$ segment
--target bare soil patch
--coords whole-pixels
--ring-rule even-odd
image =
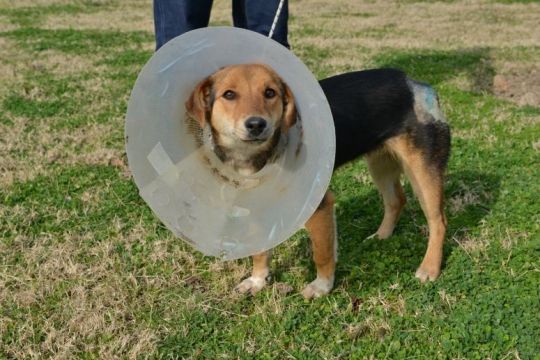
[[[540,69],[535,69],[528,71],[519,71],[517,69],[506,73],[496,75],[493,80],[493,93],[502,98],[513,101],[521,105],[526,105],[540,107]]]

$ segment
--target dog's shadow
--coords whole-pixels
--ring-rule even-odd
[[[383,53],[375,57],[375,61],[378,67],[384,68],[387,67],[397,68],[406,72],[411,78],[425,82],[437,89],[439,84],[444,82],[458,74],[465,76],[470,82],[467,90],[476,93],[493,93],[493,77],[496,72],[490,48],[483,48],[475,47],[452,51],[428,51],[424,50],[399,53],[392,52],[391,54]]]
[[[404,186],[408,201],[402,213],[394,233],[390,238],[383,240],[376,238],[366,239],[376,231],[382,220],[383,212],[382,198],[373,185],[363,195],[347,197],[334,190],[336,198],[336,211],[338,230],[338,262],[336,272],[336,286],[343,284],[352,291],[360,286],[365,287],[378,287],[382,284],[392,284],[396,279],[396,274],[406,274],[413,277],[426,252],[428,235],[427,222],[419,204],[411,189],[407,181]],[[442,271],[447,266],[446,261],[458,246],[460,237],[479,226],[499,197],[500,179],[498,175],[473,171],[456,171],[448,174],[445,186],[446,214],[449,222],[445,239]],[[303,232],[295,245],[282,254],[279,263],[273,271],[275,282],[286,281],[291,267],[298,268],[305,283],[316,278],[316,269],[312,259],[311,242],[307,233]]]

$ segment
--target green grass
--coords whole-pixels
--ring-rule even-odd
[[[80,2],[73,4],[65,4],[61,5],[57,4],[52,4],[48,6],[11,8],[7,7],[0,9],[0,15],[6,15],[11,23],[26,27],[37,25],[40,25],[43,21],[44,17],[52,15],[56,15],[67,14],[75,16],[80,13],[94,13],[98,11],[103,10],[104,6],[97,2],[93,3],[89,1],[84,2]]]
[[[453,145],[445,189],[449,224],[444,249],[443,272],[437,281],[423,285],[413,277],[426,249],[426,221],[408,183],[404,187],[409,200],[394,235],[385,241],[364,240],[376,230],[382,216],[382,203],[362,160],[347,164],[336,173],[330,186],[337,198],[339,257],[335,289],[330,295],[308,302],[298,292],[316,276],[307,234],[303,230],[275,249],[272,265],[274,282],[255,296],[243,297],[232,290],[249,273],[250,259],[222,263],[195,251],[174,236],[153,215],[140,196],[127,167],[124,140],[124,121],[128,99],[137,75],[154,51],[150,4],[135,1],[78,1],[71,4],[51,0],[14,7],[0,1],[0,328],[0,358],[258,358],[363,358],[540,359],[540,213],[540,103],[520,103],[520,95],[501,97],[493,90],[493,75],[500,74],[534,85],[540,42],[527,46],[512,37],[523,20],[509,21],[499,45],[484,39],[446,40],[445,33],[410,46],[422,24],[404,23],[399,14],[385,10],[399,6],[405,11],[419,5],[456,29],[468,25],[456,17],[445,18],[440,11],[462,7],[488,26],[522,5],[521,13],[540,13],[535,1],[488,1],[485,6],[498,5],[484,15],[480,6],[463,1],[360,2],[341,0],[326,7],[291,0],[291,47],[318,78],[367,67],[395,67],[406,71],[411,77],[431,84],[439,94],[453,133]],[[230,2],[216,1],[212,25],[228,25]],[[59,29],[52,19],[76,19]],[[540,33],[538,23],[530,22],[530,36]]]
[[[19,45],[35,52],[39,52],[49,50],[57,50],[62,52],[83,55],[98,51],[103,52],[109,49],[117,49],[119,44],[139,44],[153,40],[153,35],[140,31],[129,32],[111,31],[85,30],[59,29],[53,30],[25,27],[5,33],[3,35],[16,40]]]

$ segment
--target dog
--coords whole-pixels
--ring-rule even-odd
[[[346,73],[319,81],[328,101],[334,119],[336,142],[335,169],[361,156],[365,156],[370,174],[383,199],[384,215],[381,225],[371,237],[385,239],[392,235],[406,200],[400,180],[402,173],[407,176],[426,216],[429,229],[428,249],[415,275],[422,282],[435,280],[440,274],[447,221],[444,210],[444,180],[451,144],[450,130],[440,106],[437,93],[429,85],[410,79],[401,71],[393,69],[375,69]],[[209,125],[213,150],[219,159],[239,173],[252,174],[262,169],[272,156],[279,141],[298,120],[298,114],[290,87],[268,66],[258,62],[224,67],[200,82],[185,103],[188,116],[197,121],[201,128]],[[306,286],[301,293],[306,298],[311,299],[328,293],[333,289],[337,256],[337,237],[333,194],[328,190],[314,213],[305,225],[312,242],[313,256],[317,271],[317,278]],[[253,255],[253,268],[251,276],[241,282],[235,289],[241,293],[254,295],[265,286],[270,276],[271,251]]]

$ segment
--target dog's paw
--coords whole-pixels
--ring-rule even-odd
[[[265,286],[267,282],[265,278],[255,277],[252,276],[244,280],[237,286],[236,285],[235,291],[244,294],[249,295],[253,295],[260,291]]]
[[[424,283],[429,280],[429,281],[433,281],[437,279],[440,274],[440,267],[436,266],[428,266],[422,265],[417,271],[415,276],[423,283]]]
[[[329,279],[318,278],[306,286],[301,293],[302,296],[307,299],[311,299],[319,297],[327,294],[332,290],[334,281],[333,277]]]
[[[371,239],[375,239],[384,240],[390,237],[393,233],[393,229],[391,230],[382,230],[380,229],[375,233],[366,238],[366,240]]]
[[[382,240],[384,239],[380,237],[378,233],[375,233],[371,235],[364,239],[366,240],[364,241],[368,240],[377,239],[375,240],[379,239],[377,240]]]

